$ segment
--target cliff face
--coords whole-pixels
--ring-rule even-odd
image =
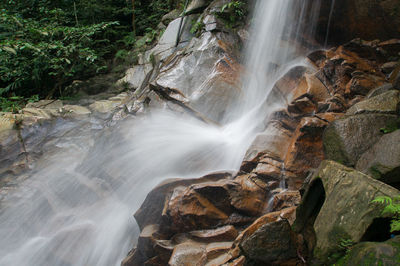
[[[387,0],[381,1],[369,0],[331,0],[329,1],[323,1],[322,6],[318,33],[320,41],[323,41],[326,35],[326,31],[331,11],[332,1],[334,2],[334,6],[330,26],[329,42],[338,44],[350,41],[351,39],[358,38],[366,40],[372,40],[376,39],[385,40],[393,38],[400,38],[400,0]]]

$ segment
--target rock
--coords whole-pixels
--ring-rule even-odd
[[[206,261],[206,245],[194,242],[186,242],[181,244],[180,244],[175,247],[172,255],[167,265],[174,266],[190,266],[188,265],[199,266],[204,265]]]
[[[62,101],[58,100],[39,100],[41,101],[30,103],[29,102],[26,106],[26,108],[30,108],[45,109],[60,109],[64,106],[63,105]]]
[[[298,189],[300,188],[309,169],[318,167],[320,163],[324,158],[322,138],[324,130],[329,123],[316,117],[306,117],[301,120],[298,126],[291,141],[290,141],[285,160],[285,170],[289,172],[285,173],[286,179],[290,189]]]
[[[394,89],[400,90],[400,65],[390,74],[389,79],[389,80],[393,85]]]
[[[392,133],[383,135],[378,142],[361,156],[356,165],[356,169],[377,179],[385,183],[387,183],[393,186],[399,187],[400,183],[400,130],[397,130]]]
[[[290,225],[285,219],[280,221],[268,223],[263,225],[252,234],[242,239],[240,246],[245,256],[248,260],[266,264],[277,264],[297,257],[294,234],[291,230]]]
[[[383,93],[387,92],[391,90],[393,90],[393,85],[390,83],[386,83],[372,90],[368,93],[367,98],[371,98],[379,95]]]
[[[281,193],[279,193],[273,196],[272,206],[270,206],[271,210],[271,211],[275,212],[284,209],[297,206],[300,204],[301,198],[299,191],[284,191]]]
[[[218,242],[231,241],[235,240],[238,235],[238,232],[233,225],[228,225],[227,226],[221,227],[220,228],[207,230],[193,231],[189,233],[191,237],[193,237],[196,241],[203,242]]]
[[[215,174],[210,174],[198,179],[173,179],[164,181],[151,191],[147,196],[145,200],[139,209],[134,216],[140,228],[143,229],[146,225],[153,224],[161,224],[162,214],[166,198],[170,196],[175,188],[181,186],[188,186],[192,184],[200,183],[210,181],[215,181],[226,178],[230,177],[232,175],[229,173],[213,173]]]
[[[44,109],[34,108],[29,108],[25,107],[27,108],[23,108],[21,112],[26,116],[36,117],[40,119],[44,119],[48,120],[53,118],[61,116],[62,112],[62,108],[58,109],[48,108]]]
[[[263,214],[265,211],[268,203],[267,202],[268,191],[263,187],[267,185],[263,181],[258,179],[253,176],[249,175],[240,175],[234,179],[240,185],[233,187],[229,190],[230,202],[233,207],[240,212],[250,216],[257,217]]]
[[[181,12],[180,10],[176,9],[175,9],[170,12],[166,14],[162,17],[161,22],[162,22],[166,25],[170,23],[171,21],[176,19],[180,16]]]
[[[218,242],[214,243],[211,243],[206,246],[206,255],[208,263],[205,265],[221,265],[231,259],[231,256],[229,256],[228,252],[231,248],[233,244],[233,242]]]
[[[151,72],[153,68],[152,64],[146,64],[144,65],[138,65],[131,68],[127,70],[124,77],[117,82],[118,85],[123,86],[128,86],[131,90],[132,88],[136,89],[140,88],[147,75]]]
[[[89,108],[94,112],[111,115],[111,113],[120,103],[108,100],[99,100],[101,101],[97,101],[90,105]]]
[[[287,129],[279,122],[271,121],[263,132],[257,135],[255,139],[247,151],[244,160],[246,161],[250,161],[256,157],[260,153],[268,154],[270,156],[274,158],[280,159],[282,161],[284,160],[286,152],[288,149],[292,135],[292,131]]]
[[[331,12],[331,2],[323,2],[321,9],[320,18],[318,24],[321,29],[326,29],[330,18],[330,27],[329,42],[334,43],[343,43],[350,40],[356,36],[368,40],[372,40],[377,39],[386,40],[390,38],[399,38],[400,34],[399,29],[400,25],[399,12],[396,8],[399,3],[395,0],[383,1],[377,2],[373,0],[337,0],[335,3],[332,17],[330,16]],[[326,36],[326,31],[321,32],[319,37],[322,43]]]
[[[388,62],[384,64],[381,67],[381,71],[385,74],[390,74],[400,63],[398,62]]]
[[[87,108],[82,106],[74,105],[64,105],[63,107],[64,115],[65,117],[74,118],[80,118],[89,116],[91,113],[91,111]]]
[[[367,74],[361,73],[357,73],[356,76],[353,72],[353,76],[349,83],[346,86],[346,94],[355,95],[367,95],[370,91],[370,90],[379,86],[383,85],[385,81],[382,77],[374,75]]]
[[[349,266],[358,265],[398,265],[400,260],[400,236],[397,236],[392,239],[388,240],[384,242],[363,242],[353,246],[345,256],[337,262],[337,265]]]
[[[370,203],[378,196],[386,196],[393,197],[399,194],[400,192],[394,188],[372,178],[362,173],[332,161],[324,161],[315,173],[312,178],[309,186],[303,197],[302,202],[297,210],[296,222],[294,227],[297,232],[302,231],[306,225],[312,225],[315,232],[316,240],[314,251],[315,257],[325,263],[329,256],[338,251],[341,241],[346,240],[356,243],[362,240],[370,240],[370,233],[378,230],[379,234],[389,234],[389,227],[380,227],[378,222],[380,218],[383,206],[378,204]],[[314,244],[309,242],[308,245],[312,247]]]
[[[337,120],[330,124],[326,129],[323,136],[323,142],[325,154],[327,159],[331,159],[349,166],[354,166],[362,154],[374,145],[380,138],[383,134],[379,130],[387,125],[396,121],[396,116],[387,114],[362,114],[358,115],[347,117]]]
[[[377,113],[396,114],[397,106],[400,102],[400,91],[392,90],[387,92],[380,94],[376,96],[360,102],[351,107],[347,112],[346,115],[353,115],[363,113]]]

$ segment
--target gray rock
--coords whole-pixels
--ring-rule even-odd
[[[353,115],[363,113],[379,113],[396,114],[397,106],[400,101],[400,91],[395,90],[391,90],[386,92],[370,98],[366,100],[360,102],[351,107],[347,112],[346,115]]]
[[[117,82],[118,85],[122,86],[125,84],[124,83],[128,85],[130,89],[131,88],[137,89],[141,86],[146,77],[150,72],[153,68],[151,64],[147,64],[143,65],[138,65],[131,68],[127,70],[124,77]]]
[[[281,220],[279,221],[265,224],[259,228],[252,234],[247,237],[241,242],[240,247],[244,254],[250,261],[254,261],[258,263],[262,263],[266,264],[271,263],[277,263],[294,258],[297,256],[295,243],[289,222],[286,220]]]
[[[388,183],[392,185],[400,183],[400,130],[396,130],[395,132],[388,134],[384,135],[373,147],[363,154],[356,164],[356,169],[362,172],[380,180],[383,182]]]
[[[314,252],[315,257],[322,261],[326,261],[330,255],[339,251],[341,241],[346,240],[356,243],[368,238],[372,226],[377,219],[381,219],[382,214],[383,205],[379,204],[371,203],[377,196],[386,196],[393,197],[397,196],[400,192],[396,189],[353,169],[332,161],[324,161],[311,179],[310,185],[303,197],[302,202],[297,210],[295,226],[295,231],[301,231],[305,225],[313,225],[316,241]],[[388,230],[384,233],[389,234]]]
[[[397,117],[396,115],[382,114],[362,114],[358,115],[347,117],[335,121],[328,126],[324,133],[323,140],[325,154],[327,159],[331,159],[349,166],[354,166],[363,153],[373,146],[383,135],[380,131],[380,129],[396,121]]]
[[[391,83],[387,83],[380,86],[378,87],[370,91],[370,92],[367,96],[367,98],[371,98],[379,95],[388,91],[393,90],[393,85]]]

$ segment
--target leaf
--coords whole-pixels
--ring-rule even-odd
[[[5,46],[1,48],[6,51],[15,55],[17,55],[17,53],[15,49],[7,46]]]

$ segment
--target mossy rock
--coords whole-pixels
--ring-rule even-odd
[[[364,242],[360,243],[355,246],[348,252],[346,256],[339,260],[335,265],[348,266],[358,265],[379,266],[400,265],[400,236],[396,236],[396,237],[385,242]]]

